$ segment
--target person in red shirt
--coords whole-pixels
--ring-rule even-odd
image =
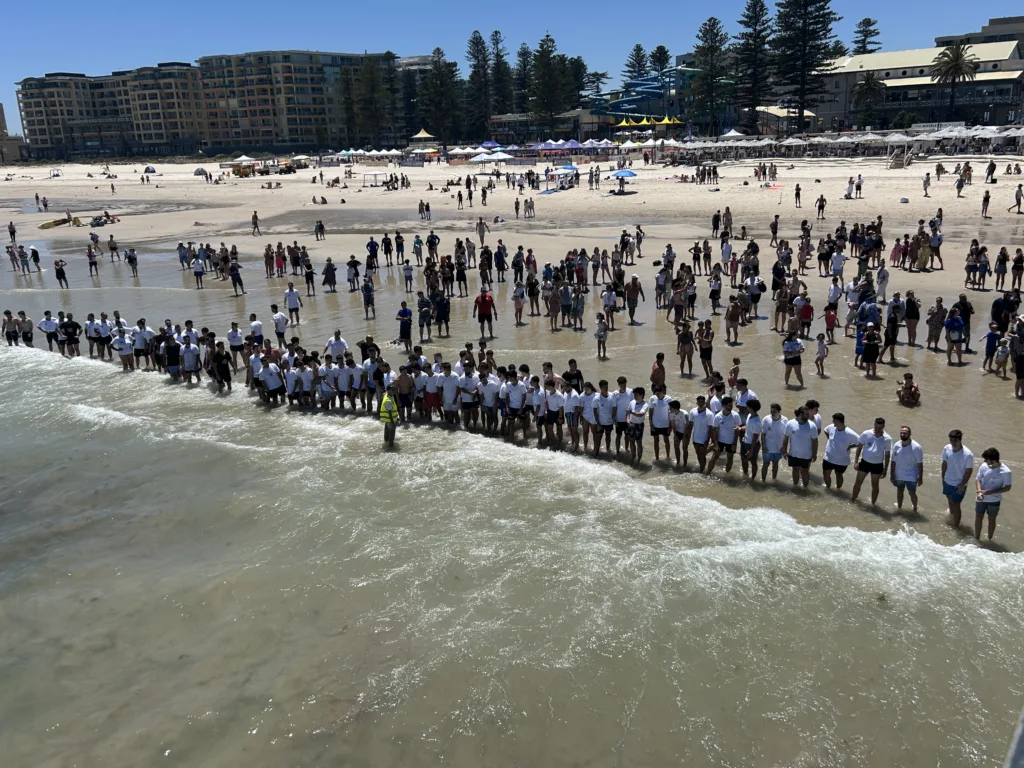
[[[486,323],[489,338],[494,339],[492,321],[497,319],[496,307],[493,298],[486,288],[481,288],[480,293],[475,299],[473,313],[474,317],[478,319],[481,331],[481,339],[485,339],[484,332],[484,327]]]

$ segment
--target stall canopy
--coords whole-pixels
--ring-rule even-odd
[[[435,138],[434,136],[428,133],[422,128],[417,134],[411,137],[412,140],[426,140]]]
[[[255,159],[243,154],[239,157],[231,161],[236,164],[252,163],[257,161]]]

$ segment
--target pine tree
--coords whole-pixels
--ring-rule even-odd
[[[389,50],[383,54],[380,65],[383,90],[385,98],[385,129],[390,143],[394,143],[400,130],[402,130],[401,105],[401,84],[399,72],[397,66],[397,56]]]
[[[513,73],[507,57],[508,53],[504,45],[504,39],[500,31],[494,29],[490,36],[491,76],[492,98],[493,102],[492,109],[494,114],[505,114],[511,111],[513,103]]]
[[[529,93],[533,54],[532,49],[524,41],[517,50],[516,64],[513,75],[513,108],[516,113],[523,113],[528,111]]]
[[[705,117],[710,128],[717,135],[720,125],[720,113],[726,102],[729,88],[726,78],[728,72],[726,64],[726,48],[729,38],[720,21],[714,17],[710,17],[700,27],[697,34],[697,43],[694,48],[695,67],[701,71],[694,78],[691,91],[698,116]]]
[[[422,121],[419,111],[419,83],[415,70],[404,68],[401,72],[401,109],[406,136],[412,135],[420,129]]]
[[[369,139],[375,147],[380,147],[385,120],[385,111],[387,98],[382,78],[379,60],[374,57],[365,57],[362,61],[357,82],[355,99],[357,114],[357,120],[361,133]]]
[[[668,48],[663,45],[659,45],[649,53],[649,61],[652,72],[658,75],[658,81],[663,100],[665,96],[665,73],[668,69],[671,63],[671,55]],[[666,107],[665,111],[667,114],[668,110]]]
[[[568,109],[572,87],[571,74],[566,56],[557,54],[557,46],[554,39],[548,33],[540,42],[537,49],[533,51],[530,72],[528,107],[530,112],[538,123],[546,127],[550,133],[554,132],[558,115]]]
[[[775,57],[775,81],[781,93],[785,95],[797,112],[797,130],[803,131],[804,114],[825,90],[825,74],[833,57],[835,37],[833,27],[841,18],[831,8],[830,0],[780,0],[777,7],[773,45]]]
[[[855,30],[852,51],[852,55],[856,56],[870,54],[879,50],[883,46],[875,40],[881,35],[876,25],[878,20],[866,17],[857,22]]]
[[[489,136],[489,119],[492,99],[491,86],[491,62],[489,46],[479,31],[474,31],[467,44],[466,59],[470,67],[470,72],[467,83],[466,126],[467,135],[474,138],[481,138]]]
[[[459,76],[457,63],[446,60],[444,51],[438,47],[433,50],[431,67],[420,89],[420,112],[428,131],[445,144],[455,141],[459,138],[460,117],[459,112]]]
[[[622,74],[623,80],[633,80],[645,77],[650,73],[649,60],[644,48],[641,44],[637,43],[631,50],[627,58]]]
[[[587,88],[587,84],[588,68],[583,58],[579,56],[567,58],[566,64],[569,74],[570,89],[567,95],[569,102],[567,108],[572,109],[580,106],[583,95]]]
[[[591,98],[596,98],[600,93],[607,82],[611,79],[609,73],[605,71],[588,71],[586,79],[586,88]]]
[[[358,121],[355,98],[355,79],[350,68],[342,69],[340,88],[340,96],[345,126],[345,138],[350,148],[359,148],[362,144],[359,131]]]
[[[765,0],[748,0],[743,13],[738,22],[744,30],[734,37],[735,43],[733,48],[734,60],[733,67],[736,85],[736,102],[742,113],[742,123],[752,127],[757,125],[757,108],[766,103],[771,90],[770,75],[771,57],[769,46],[773,29],[773,23]]]

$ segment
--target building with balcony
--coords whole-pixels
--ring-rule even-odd
[[[40,78],[27,78],[18,83],[18,103],[29,156],[36,159],[65,159],[76,156],[115,156],[192,153],[198,150],[201,119],[197,68],[187,63],[174,62],[90,77],[80,73],[49,73]]]
[[[957,120],[972,124],[1004,125],[1020,120],[1024,109],[1024,59],[1021,55],[1022,43],[1011,41],[973,44],[968,52],[977,58],[979,66],[975,79],[956,85],[956,115],[948,116],[950,88],[932,81],[932,63],[943,47],[876,53],[835,60],[826,78],[826,94],[816,102],[817,130],[836,130],[858,126],[860,108],[854,105],[853,93],[856,83],[868,72],[874,73],[886,86],[882,102],[874,106],[876,128],[887,128],[899,112],[910,112],[922,123]]]
[[[301,51],[263,51],[229,55],[208,56],[198,59],[202,103],[205,111],[204,147],[207,152],[270,149],[274,150],[339,148],[352,142],[353,127],[347,125],[342,82],[347,78],[351,86],[365,57],[370,56],[382,59],[384,54],[354,54]]]

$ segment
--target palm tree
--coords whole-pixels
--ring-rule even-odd
[[[974,80],[980,64],[976,56],[970,52],[971,45],[957,44],[945,48],[933,59],[931,80],[950,87],[950,98],[948,119],[952,120],[954,115],[956,87],[958,83]]]
[[[873,72],[868,72],[853,86],[852,93],[853,101],[856,106],[870,106],[876,103],[883,98],[886,87],[886,83]]]

